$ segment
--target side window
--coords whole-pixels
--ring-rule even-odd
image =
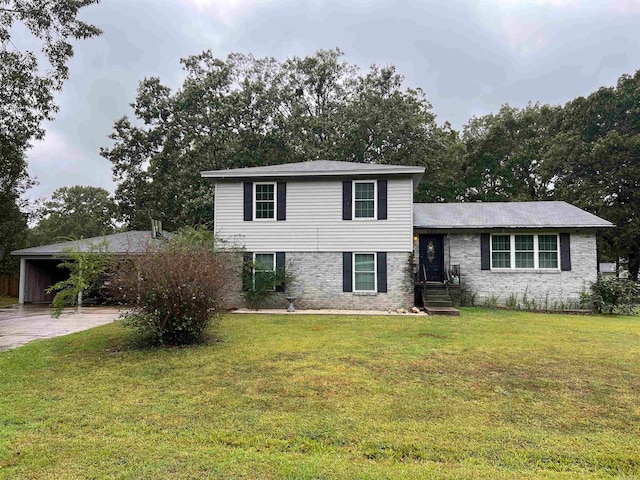
[[[510,235],[493,235],[491,244],[492,248],[491,258],[492,262],[492,268],[511,268],[510,257]]]
[[[375,218],[376,214],[376,182],[372,181],[355,181],[353,191],[354,199],[353,197],[354,219],[362,219]]]
[[[538,235],[539,249],[539,268],[545,268],[558,269],[558,240],[557,235]]]
[[[254,183],[255,193],[254,197],[255,199],[255,220],[266,219],[274,219],[275,217],[276,204],[275,195],[275,183]]]

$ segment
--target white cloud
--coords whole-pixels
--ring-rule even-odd
[[[258,5],[267,3],[270,0],[179,0],[183,3],[200,12],[212,14],[217,20],[226,25],[232,24],[239,18],[243,16]]]

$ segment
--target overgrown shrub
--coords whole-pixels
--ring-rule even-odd
[[[592,294],[592,299],[597,312],[631,314],[635,313],[635,307],[640,301],[640,289],[637,283],[631,280],[615,278],[600,278],[591,286]]]
[[[229,289],[237,275],[232,253],[215,250],[204,234],[199,234],[191,228],[190,233],[179,235],[163,246],[142,254],[118,259],[111,270],[111,294],[120,302],[130,306],[131,310],[124,317],[124,323],[161,344],[180,345],[202,341],[205,328],[219,321],[218,313],[226,307]]]

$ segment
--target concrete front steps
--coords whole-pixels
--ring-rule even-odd
[[[435,315],[460,316],[460,311],[453,307],[453,301],[445,284],[438,282],[425,282],[422,294],[423,303],[426,313],[430,315]]]

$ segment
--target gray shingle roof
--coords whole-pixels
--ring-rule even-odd
[[[258,177],[285,177],[363,175],[413,175],[419,178],[424,172],[424,168],[415,166],[387,165],[338,161],[318,160],[312,161],[255,167],[208,171],[201,172],[201,177],[212,179],[228,179]]]
[[[570,204],[560,201],[540,201],[538,202],[494,202],[472,203],[417,203],[413,205],[414,219],[414,226],[421,228],[446,229],[510,228],[564,228],[569,227],[590,228],[613,227],[611,223]]]
[[[63,242],[35,247],[12,251],[11,254],[17,256],[54,256],[63,255],[69,250],[88,252],[91,251],[91,245],[98,246],[104,241],[106,245],[105,251],[109,253],[119,254],[134,253],[143,253],[150,245],[153,246],[161,245],[165,240],[159,239],[151,239],[152,234],[151,231],[130,231],[103,236],[88,238],[80,240]],[[163,235],[165,239],[171,238],[173,234],[169,232],[163,231]]]

